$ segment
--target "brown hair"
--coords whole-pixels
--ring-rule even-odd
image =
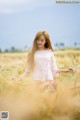
[[[37,47],[37,42],[36,41],[42,36],[40,35],[44,35],[44,36],[46,40],[46,42],[44,46],[46,47],[44,48],[48,48],[52,50],[53,51],[54,51],[52,47],[50,37],[47,31],[42,30],[38,32],[37,33],[33,41],[32,47],[30,52],[28,53],[27,62],[29,65],[31,70],[33,70],[34,66],[34,55],[38,48]]]

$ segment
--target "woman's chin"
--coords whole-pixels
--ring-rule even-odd
[[[38,48],[42,48],[42,46],[38,46]]]

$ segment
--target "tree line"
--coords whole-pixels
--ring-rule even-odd
[[[10,49],[5,48],[7,49],[3,50],[0,48],[0,53],[3,52],[20,52],[27,51],[31,48],[30,47],[29,48],[26,44],[25,47],[22,49],[15,48],[13,45]],[[60,49],[61,47],[62,49],[66,48],[65,44],[62,42],[58,43],[55,43],[54,45],[55,47]],[[80,48],[80,43],[74,42],[74,47],[76,47]]]

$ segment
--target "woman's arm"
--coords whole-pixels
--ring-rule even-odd
[[[51,68],[53,75],[53,76],[58,75],[59,77],[59,70],[58,72],[59,69],[57,65],[56,59],[54,55],[54,52],[52,52],[51,55]]]
[[[29,72],[30,74],[30,67],[28,63],[27,65],[24,72],[18,77],[20,78],[24,78]]]
[[[24,72],[21,74],[20,78],[22,78],[26,76],[30,71],[27,70],[27,67]]]
[[[28,66],[27,66],[24,72],[17,78],[16,79],[17,81],[23,78],[29,73],[30,73],[30,70]]]
[[[67,68],[69,69],[59,69],[58,68],[57,73],[65,73],[70,72],[74,72],[76,71],[72,68]]]

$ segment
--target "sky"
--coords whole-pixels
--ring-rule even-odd
[[[45,30],[49,33],[53,47],[54,47],[55,43],[65,42],[63,43],[67,46],[73,46],[75,41],[76,42],[79,44],[80,44],[80,4],[60,4],[56,3],[56,0],[0,0],[0,47],[2,50],[6,49],[10,49],[13,45],[15,48],[19,48],[23,49],[26,47],[24,46],[31,47],[32,45],[32,43],[36,34],[39,30]]]

